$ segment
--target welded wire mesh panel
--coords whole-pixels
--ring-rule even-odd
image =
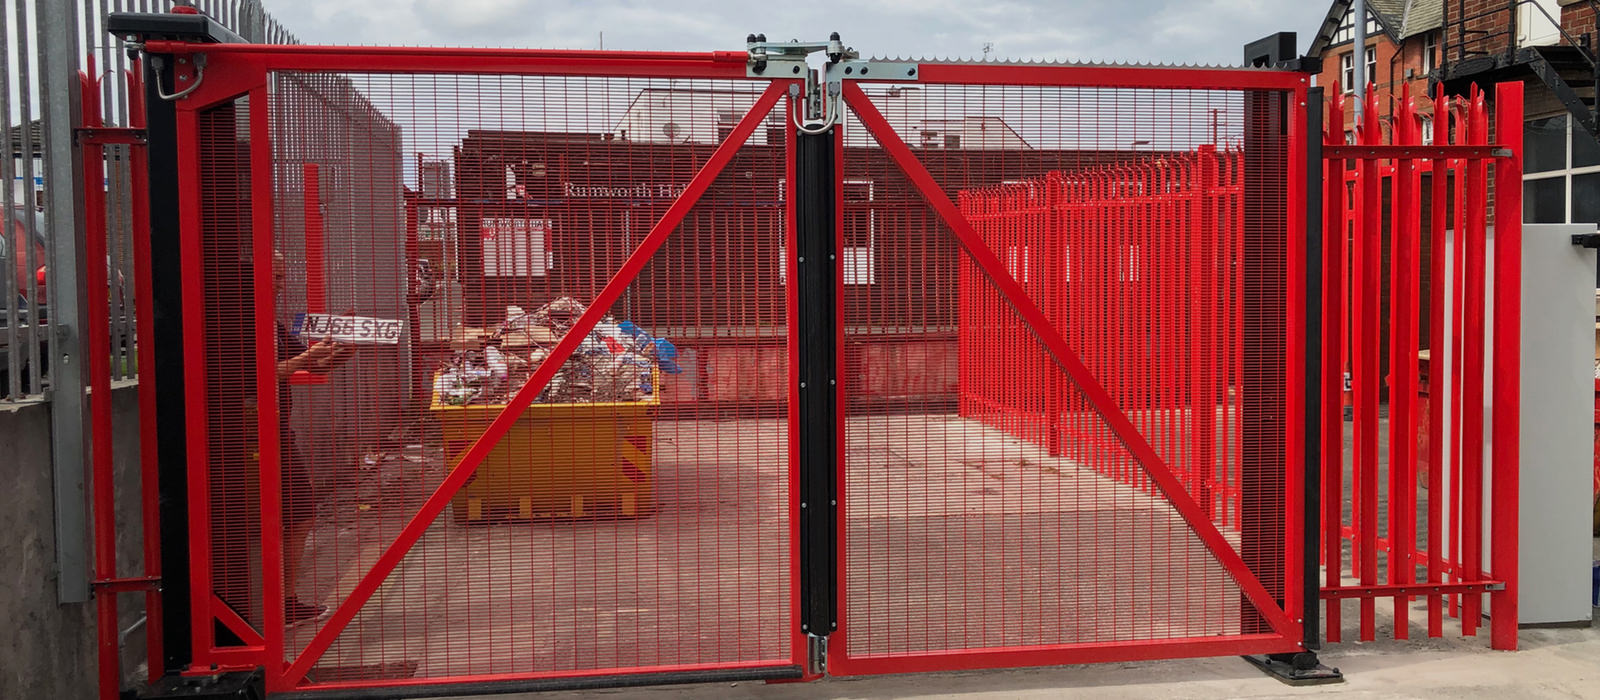
[[[865,89],[878,113],[958,208],[995,264],[970,254],[856,115],[846,121],[843,270],[847,415],[845,422],[845,632],[849,659],[871,661],[915,654],[1143,641],[1216,640],[1269,631],[1261,610],[1282,595],[1284,328],[1287,139],[1266,96],[1241,92],[928,86]],[[1003,290],[998,278],[1014,280],[1043,317],[1031,320]],[[1045,339],[1057,332],[1086,371],[1075,377]]]
[[[286,661],[305,664],[311,685],[390,684],[400,680],[792,664],[786,315],[783,288],[785,159],[781,116],[756,118],[757,129],[641,269],[621,270],[767,86],[708,81],[490,76],[340,75],[279,72],[273,75],[271,121],[275,240],[283,276],[275,301],[279,360],[294,371],[282,400],[287,634]],[[376,590],[360,582],[521,386],[547,361],[561,368]],[[617,302],[565,362],[550,355],[608,283],[623,287]],[[354,595],[364,601],[346,626],[316,615]]]
[[[251,248],[249,142],[248,119],[252,106],[245,97],[199,113],[197,121],[200,162],[199,174],[202,221],[200,235],[205,293],[203,342],[205,405],[204,418],[191,422],[191,429],[203,429],[207,442],[203,460],[208,470],[211,590],[223,605],[217,607],[219,617],[260,625],[260,515],[258,493],[259,442],[255,369],[255,325],[258,319],[250,272],[254,263]]]

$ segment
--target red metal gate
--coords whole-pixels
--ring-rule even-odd
[[[583,679],[625,683],[730,677],[788,679],[819,669],[802,618],[797,342],[795,99],[804,80],[757,77],[746,53],[669,54],[208,45],[150,40],[145,51],[171,57],[190,92],[178,102],[189,495],[191,629],[194,669],[265,668],[269,692]],[[827,670],[847,674],[1302,650],[1301,375],[1306,77],[1281,71],[909,64],[906,75],[843,80],[837,155],[838,434],[837,610]]]
[[[746,81],[744,55],[386,50],[151,44],[146,50],[176,56],[197,88],[178,104],[186,287],[194,666],[201,668],[265,668],[268,691],[536,681],[604,675],[615,681],[799,677],[805,646],[795,626],[794,479],[785,402],[750,409],[735,402],[706,404],[687,416],[669,409],[697,395],[681,365],[724,360],[730,348],[787,360],[785,287],[774,280],[787,230],[778,188],[788,168],[783,140],[761,131],[790,81]],[[759,366],[718,366],[713,376],[726,384],[770,382]],[[761,275],[707,265],[721,255],[760,262]],[[735,222],[718,215],[736,201],[746,214]]]
[[[918,222],[910,231],[885,230],[878,216],[851,216],[848,197],[840,236],[844,378],[841,388],[840,618],[830,645],[830,671],[847,674],[1299,651],[1301,647],[1299,472],[1300,355],[1303,191],[1304,76],[1266,71],[923,64],[915,87],[844,82],[843,172],[888,194],[869,209]],[[885,353],[910,366],[938,367],[928,343],[955,334],[955,401],[914,391],[892,412],[861,398],[857,386],[881,381],[869,371]],[[896,347],[871,342],[884,325],[907,337]],[[882,295],[883,283],[903,285],[917,294]]]

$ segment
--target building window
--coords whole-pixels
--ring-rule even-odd
[[[1424,74],[1432,73],[1437,67],[1438,37],[1438,31],[1430,32],[1425,36],[1423,51],[1423,70]]]
[[[1575,129],[1567,114],[1526,120],[1524,132],[1524,221],[1528,223],[1600,223],[1600,145],[1580,129]]]
[[[1347,52],[1340,56],[1343,91],[1347,94],[1353,93],[1356,80],[1354,73],[1353,52]],[[1376,47],[1367,47],[1365,53],[1365,82],[1371,84],[1376,82]]]
[[[840,251],[840,267],[843,284],[849,286],[872,285],[877,282],[875,253],[876,241],[876,217],[875,184],[873,180],[862,178],[845,178],[843,182],[842,218],[843,222],[843,246]],[[776,264],[779,284],[787,284],[787,247],[779,245]],[[778,185],[781,194],[786,189],[786,179],[780,179]]]
[[[1434,124],[1433,117],[1423,116],[1420,123],[1421,127],[1421,142],[1425,145],[1430,145],[1434,143]]]
[[[484,277],[523,277],[546,276],[553,267],[553,253],[549,248],[547,235],[551,229],[551,220],[519,217],[485,216],[480,221],[481,251]]]

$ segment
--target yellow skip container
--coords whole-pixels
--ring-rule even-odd
[[[469,523],[492,519],[584,518],[645,515],[653,511],[653,433],[655,409],[660,405],[659,372],[652,376],[654,391],[647,400],[634,402],[531,404],[477,469],[472,479],[452,498],[452,511],[456,522]],[[452,469],[502,410],[504,404],[447,405],[435,393],[430,409],[442,428],[446,461]]]

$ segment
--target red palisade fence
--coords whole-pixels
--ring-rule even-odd
[[[1242,152],[1205,145],[1192,152],[1155,155],[1142,161],[1067,173],[1052,172],[1040,178],[960,193],[961,211],[1048,315],[1057,318],[1090,367],[1126,378],[1106,387],[1168,460],[1190,494],[1219,526],[1240,527],[1240,487],[1237,477],[1215,468],[1240,428],[1229,403],[1240,380],[1236,349],[1199,342],[1195,338],[1240,339],[1240,310],[1224,299],[1241,284],[1237,269],[1244,229]],[[1095,413],[1059,374],[1029,328],[968,262],[961,268],[960,414],[1061,453],[1065,442],[1078,446],[1098,474],[1152,494],[1157,491],[1144,472],[1121,458],[1122,446]],[[1002,347],[1021,356],[1016,366],[984,361],[984,347]]]
[[[1434,97],[1435,143],[1424,143],[1417,98],[1402,91],[1387,130],[1371,90],[1364,104],[1348,105],[1335,85],[1324,137],[1324,280],[1322,312],[1325,318],[1322,428],[1324,597],[1329,641],[1340,641],[1342,599],[1358,599],[1360,640],[1376,639],[1378,598],[1394,600],[1394,638],[1408,638],[1412,600],[1425,598],[1428,636],[1441,636],[1445,614],[1459,618],[1463,635],[1475,635],[1484,611],[1490,613],[1492,646],[1512,650],[1516,644],[1518,341],[1520,325],[1520,231],[1521,85],[1497,85],[1494,115],[1476,87],[1467,97]],[[1347,144],[1344,130],[1346,109],[1361,110],[1354,143]],[[1340,418],[1345,400],[1351,409],[1348,429]],[[1496,360],[1486,367],[1486,352],[1492,342]],[[1492,424],[1485,425],[1485,408],[1492,406]],[[1486,524],[1494,541],[1483,542]]]

